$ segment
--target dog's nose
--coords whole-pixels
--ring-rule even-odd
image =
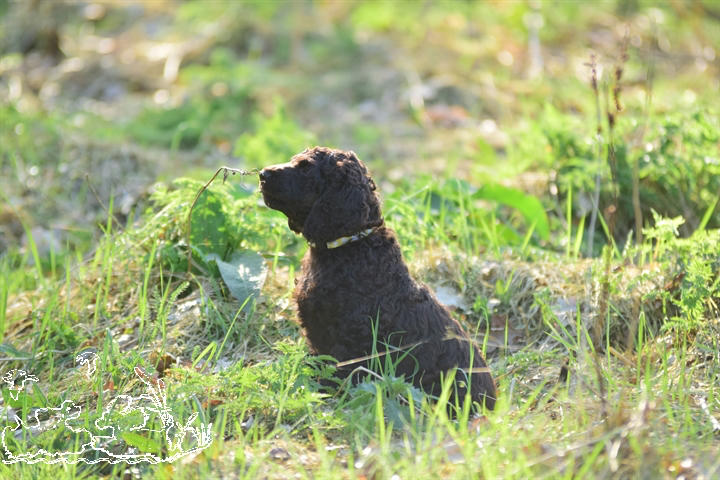
[[[291,167],[291,163],[281,164],[268,166],[262,169],[259,173],[259,175],[261,182],[269,180],[272,176],[278,176]]]

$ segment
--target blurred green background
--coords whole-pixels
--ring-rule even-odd
[[[0,216],[1,250],[22,242],[22,222],[45,229],[50,242],[83,236],[83,227],[105,216],[84,180],[88,173],[103,202],[114,196],[115,214],[126,215],[151,191],[154,181],[188,175],[204,180],[208,171],[223,165],[247,169],[287,161],[291,155],[317,143],[357,151],[389,194],[401,180],[422,174],[467,180],[475,187],[499,182],[539,197],[550,214],[564,215],[560,203],[571,187],[574,222],[591,211],[595,172],[602,170],[604,204],[612,188],[605,158],[609,137],[606,113],[612,111],[616,119],[613,141],[617,153],[620,219],[616,235],[623,240],[634,225],[631,205],[632,165],[638,162],[642,206],[646,220],[652,208],[667,216],[685,216],[684,235],[694,230],[720,190],[718,148],[720,9],[713,1],[652,2],[618,0],[590,2],[514,1],[297,1],[275,2],[139,1],[73,2],[36,0],[0,3],[0,59],[2,211]],[[597,67],[600,113],[590,81],[592,61]],[[612,89],[618,84],[621,110],[615,111]],[[713,214],[709,226],[720,227],[720,213]],[[599,112],[602,119],[602,138],[596,137]],[[623,69],[620,82],[615,81],[617,67]]]

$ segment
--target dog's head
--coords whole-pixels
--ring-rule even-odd
[[[296,155],[287,163],[267,167],[260,172],[260,186],[266,206],[286,214],[289,226],[294,231],[302,234],[308,241],[320,244],[333,241],[341,237],[353,235],[365,229],[381,225],[382,221],[379,199],[375,193],[376,186],[364,165],[353,152],[320,147],[315,147]]]

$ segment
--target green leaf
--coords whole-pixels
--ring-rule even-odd
[[[221,275],[225,283],[233,296],[240,302],[245,304],[244,309],[248,309],[251,302],[245,300],[259,297],[262,288],[267,276],[267,266],[262,256],[256,252],[249,250],[234,252],[232,256],[228,262],[224,262],[217,255],[213,254],[206,256],[206,261],[214,260],[218,266]]]
[[[9,389],[3,389],[2,392],[3,399],[5,404],[14,409],[18,409],[22,408],[26,406],[31,407],[37,406],[34,397],[31,395],[21,391],[17,391],[13,392],[13,396],[16,394],[18,399],[16,400],[12,397]]]
[[[7,343],[2,343],[0,346],[0,353],[4,356],[9,356],[13,357],[17,359],[24,359],[29,358],[33,355],[30,353],[18,350],[11,345]]]
[[[121,435],[122,439],[129,445],[138,449],[143,453],[161,453],[162,449],[161,445],[150,438],[131,432],[126,432]]]
[[[160,257],[164,267],[174,272],[182,272],[187,270],[187,258],[185,255],[181,256],[177,249],[177,245],[167,244],[162,247],[160,251]]]
[[[405,405],[401,405],[396,398],[392,398],[385,401],[384,412],[386,416],[388,423],[392,422],[396,425],[405,425],[409,423],[411,417],[409,407]]]
[[[536,230],[542,239],[549,240],[549,223],[547,215],[541,202],[533,196],[528,195],[517,189],[495,184],[487,184],[482,187],[472,195],[472,199],[482,199],[497,202],[514,208],[520,212],[528,224],[534,224]]]
[[[191,244],[197,247],[205,253],[213,253],[222,257],[225,254],[229,240],[226,227],[226,219],[222,209],[222,204],[220,198],[211,191],[207,190],[200,196],[192,211],[190,240]]]

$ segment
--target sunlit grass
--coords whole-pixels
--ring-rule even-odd
[[[147,97],[138,115],[119,122],[96,114],[101,102],[47,109],[24,79],[22,98],[2,99],[0,129],[1,213],[0,292],[0,373],[22,368],[40,379],[11,411],[8,384],[2,384],[2,427],[15,425],[11,417],[71,400],[84,408],[76,425],[90,426],[113,397],[144,393],[133,371],[137,365],[168,384],[168,403],[177,418],[212,423],[213,443],[199,454],[164,466],[0,464],[1,478],[450,478],[712,478],[720,474],[720,342],[718,231],[717,111],[711,73],[713,46],[690,44],[712,34],[707,18],[673,16],[675,5],[641,6],[627,16],[635,41],[623,91],[626,108],[616,124],[620,188],[628,193],[629,162],[641,161],[645,242],[635,246],[631,232],[613,235],[600,210],[596,232],[585,225],[590,187],[605,145],[596,143],[591,90],[577,65],[587,61],[588,45],[572,39],[617,37],[612,2],[593,5],[461,2],[312,4],[184,2],[170,17],[166,40],[215,31],[204,51],[185,56],[166,104],[156,104],[155,90],[134,92]],[[215,209],[195,222],[195,249],[188,267],[185,228],[189,205],[206,177],[154,185],[135,195],[131,211],[118,206],[131,188],[104,170],[117,164],[126,171],[163,163],[162,175],[172,181],[183,169],[235,153],[243,168],[281,162],[317,138],[357,151],[379,180],[386,224],[396,230],[406,259],[418,279],[456,291],[467,303],[454,313],[482,347],[500,387],[496,411],[475,417],[462,407],[456,420],[447,416],[452,373],[438,399],[431,399],[397,377],[390,356],[372,352],[374,372],[365,383],[321,390],[318,380],[330,378],[333,369],[309,355],[293,314],[292,289],[306,245],[288,230],[285,217],[263,207],[248,178],[211,186]],[[223,248],[260,253],[270,271],[259,298],[236,301],[200,246],[204,233]],[[65,59],[87,55],[82,36],[113,37],[125,7],[112,7],[104,24],[77,17],[60,31]],[[83,438],[65,427],[37,435],[26,432],[8,441],[13,451],[73,450]],[[685,55],[674,76],[657,67],[653,109],[643,120],[647,54],[663,34],[663,67]],[[529,27],[539,16],[545,24],[538,32],[548,62],[541,78],[528,78],[524,54]],[[459,125],[433,124],[433,107],[458,101]],[[97,376],[85,380],[74,362],[76,354],[90,351],[99,355]],[[530,169],[544,178],[540,189],[529,195],[512,178]],[[594,43],[609,75],[616,46]],[[392,182],[384,178],[398,164],[389,151],[411,158]],[[377,49],[404,59],[394,77]],[[24,72],[3,69],[0,94],[9,95],[6,85]],[[43,235],[62,229],[62,247],[43,245]],[[163,435],[145,432],[146,438],[168,452]],[[632,220],[625,196],[617,204],[622,220]],[[581,258],[593,234],[597,259]],[[601,205],[611,199],[609,180],[602,185]],[[514,298],[531,295],[533,312]],[[117,453],[131,452],[134,445],[120,440]],[[16,60],[13,53],[0,59],[4,69]],[[102,212],[124,212],[122,224]],[[479,134],[495,133],[493,147]],[[641,146],[637,128],[647,121]],[[664,209],[664,215],[650,216],[650,208]],[[332,9],[332,20],[316,18]]]
[[[173,463],[172,474],[188,478],[233,471],[242,477],[299,475],[332,478],[414,476],[419,469],[431,476],[526,478],[530,476],[572,477],[628,475],[653,476],[668,473],[668,465],[689,465],[698,472],[713,473],[718,446],[710,420],[699,406],[697,398],[716,406],[719,398],[715,380],[720,374],[717,356],[703,357],[694,343],[674,334],[649,338],[643,314],[638,325],[636,350],[620,353],[606,323],[602,347],[599,351],[579,310],[572,325],[561,323],[548,308],[545,319],[552,342],[547,346],[529,345],[491,359],[491,367],[501,386],[497,410],[482,418],[469,418],[465,408],[457,420],[448,419],[445,407],[452,383],[449,377],[440,398],[433,402],[393,376],[394,368],[388,356],[378,357],[372,384],[343,385],[337,393],[321,391],[316,380],[324,368],[310,362],[300,336],[284,337],[275,322],[290,322],[289,285],[279,276],[262,304],[248,310],[221,294],[212,280],[196,278],[188,285],[159,269],[155,246],[147,253],[132,230],[117,233],[108,223],[106,234],[87,262],[73,263],[67,255],[63,269],[38,269],[32,254],[4,256],[1,271],[5,290],[3,366],[22,365],[27,357],[36,359],[26,366],[42,379],[41,390],[28,397],[39,405],[56,404],[62,398],[83,399],[85,422],[91,422],[103,404],[116,393],[133,391],[138,385],[128,381],[135,363],[155,370],[148,353],[180,352],[184,357],[164,371],[174,413],[186,418],[193,412],[200,412],[202,421],[213,424],[214,443],[189,463]],[[472,217],[471,202],[454,209],[448,202],[433,212],[428,194],[395,193],[389,211],[425,212],[423,224],[397,222],[399,236],[411,240],[411,257],[438,243],[433,232],[443,224],[454,224],[443,237],[453,256],[469,248],[502,243],[498,236],[473,240],[467,219]],[[71,382],[74,353],[93,345],[100,356],[99,375],[90,387],[100,395],[94,399],[82,384]],[[64,476],[120,474],[125,466],[66,466]],[[200,308],[181,333],[168,319],[180,314],[188,300]],[[23,313],[11,306],[24,297],[34,305],[31,330],[22,331]],[[48,466],[36,465],[22,471],[40,478],[58,474]],[[71,448],[77,437],[55,435],[54,448]],[[119,336],[128,334],[136,343],[122,354]],[[143,465],[139,471],[163,479],[163,470]],[[563,355],[569,359],[567,379],[559,379]],[[40,281],[29,286],[22,281],[28,274]],[[278,258],[277,248],[266,256],[271,264]],[[706,335],[718,329],[710,317]],[[245,353],[225,364],[239,347]],[[6,475],[18,466],[0,466]],[[497,294],[511,296],[514,292],[501,290]],[[491,215],[482,221],[498,223]],[[27,436],[25,448],[35,443]]]

